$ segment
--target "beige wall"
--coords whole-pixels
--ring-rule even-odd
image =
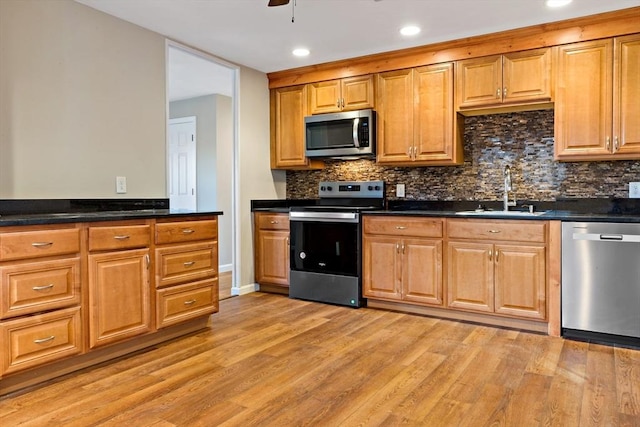
[[[0,169],[0,198],[100,198],[121,197],[115,194],[115,176],[127,176],[128,192],[123,197],[166,197],[165,166],[166,125],[165,82],[165,38],[159,35],[69,0],[0,0]],[[238,274],[236,285],[242,293],[253,288],[253,228],[249,202],[253,199],[285,198],[286,193],[285,172],[269,170],[269,102],[268,81],[265,74],[245,67],[240,67],[237,163],[238,180],[235,198],[237,210],[235,231]]]
[[[100,198],[123,197],[165,197],[165,39],[160,35],[69,0],[44,1],[40,0],[0,0],[0,186],[0,198]],[[115,193],[115,176],[127,176],[128,193],[120,196]]]

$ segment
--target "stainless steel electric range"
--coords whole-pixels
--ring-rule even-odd
[[[316,205],[295,207],[290,208],[290,276],[289,297],[353,307],[365,306],[366,301],[362,296],[361,269],[361,212],[365,210],[384,209],[384,181],[339,181],[337,182],[320,182],[319,187],[319,198]]]

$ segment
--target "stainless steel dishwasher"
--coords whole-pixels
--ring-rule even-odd
[[[564,337],[636,346],[640,346],[640,224],[626,223],[564,222],[562,226],[562,328]]]

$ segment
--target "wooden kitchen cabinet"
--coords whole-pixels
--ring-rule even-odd
[[[558,161],[584,161],[630,159],[640,159],[640,106],[638,99],[640,91],[640,34],[559,46],[555,115],[555,156]]]
[[[0,361],[0,376],[24,370],[84,352],[80,312],[81,297],[80,268],[80,230],[74,226],[27,226],[0,230],[0,347],[3,355]]]
[[[377,162],[381,164],[393,164],[418,166],[459,164],[462,160],[461,139],[457,133],[457,125],[453,102],[454,84],[452,62],[435,65],[382,73],[377,76],[377,101],[378,123],[377,146]]]
[[[508,220],[510,221],[489,220],[451,219],[447,221],[448,307],[458,309],[497,314],[514,317],[538,320],[546,320],[546,222]]]
[[[380,217],[365,216],[363,223],[363,295],[368,298],[402,301],[424,305],[439,306],[443,305],[442,292],[442,219],[408,217]]]
[[[457,103],[459,109],[475,108],[507,104],[541,102],[550,102],[552,98],[551,93],[551,77],[552,49],[548,48],[538,49],[464,60],[456,62],[456,81]]]
[[[219,296],[218,255],[218,219],[202,219],[204,220],[159,222],[155,226],[155,253],[156,267],[155,271],[156,297],[156,324],[159,329],[218,311]]]
[[[315,169],[323,167],[323,162],[316,160],[310,160],[305,155],[305,133],[304,118],[308,113],[308,90],[307,85],[295,86],[275,89],[271,91],[270,96],[271,121],[270,125],[271,131],[271,169]]]
[[[366,75],[335,80],[312,83],[308,85],[310,101],[310,114],[316,114],[374,108],[374,81],[372,75]]]
[[[255,282],[261,285],[274,286],[288,293],[290,264],[289,263],[290,257],[289,234],[289,219],[288,214],[284,213],[254,212],[255,230]]]
[[[111,225],[89,227],[88,283],[89,295],[89,347],[94,348],[115,343],[139,335],[152,331],[151,317],[150,282],[150,251],[149,246],[151,238],[149,225]]]

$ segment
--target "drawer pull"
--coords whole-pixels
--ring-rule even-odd
[[[196,300],[194,299],[186,301],[182,304],[189,306],[192,305],[196,303]]]
[[[273,220],[269,222],[272,224],[277,224],[280,222]]]
[[[114,239],[119,240],[125,240],[130,238],[130,236],[128,235],[118,235],[114,236]]]
[[[191,234],[195,232],[195,230],[191,229],[183,229],[182,232],[184,234]]]
[[[407,228],[406,226],[396,226],[395,228],[399,230],[403,230]]]
[[[32,287],[32,290],[37,291],[41,291],[50,289],[54,287],[54,285],[52,284],[47,284],[49,285],[38,286]]]
[[[33,341],[33,342],[37,344],[42,344],[51,341],[55,339],[55,335],[54,337],[53,335],[46,338],[37,339]]]
[[[35,242],[31,244],[33,245],[31,246],[38,248],[45,248],[53,245],[53,242]]]
[[[193,261],[188,261],[190,262],[185,262],[182,264],[186,267],[189,267],[194,265],[197,262]]]
[[[495,233],[493,234],[497,233],[499,233],[502,231],[500,230],[494,230],[492,229],[487,231],[490,233]]]

